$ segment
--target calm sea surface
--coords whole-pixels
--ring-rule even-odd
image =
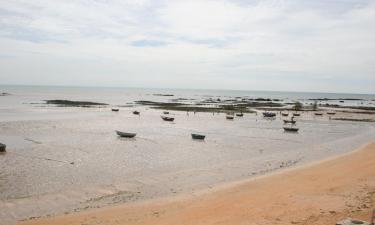
[[[82,100],[104,102],[104,103],[121,105],[138,100],[151,100],[166,101],[177,98],[201,99],[210,97],[215,98],[228,98],[239,97],[262,98],[281,99],[285,101],[309,101],[309,99],[327,98],[330,99],[362,99],[365,101],[345,101],[344,105],[363,105],[374,104],[375,95],[365,94],[326,93],[292,92],[264,91],[247,91],[225,90],[192,90],[179,89],[125,88],[89,87],[72,87],[50,86],[16,86],[0,85],[0,92],[6,92],[12,94],[12,98],[4,98],[0,99],[0,107],[14,106],[24,106],[29,103],[40,103],[44,100],[55,99]],[[172,94],[175,96],[154,96],[154,94]],[[339,103],[331,100],[330,103],[334,104]]]

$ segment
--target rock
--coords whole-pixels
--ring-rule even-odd
[[[1,143],[0,144],[0,152],[6,152],[6,145]]]
[[[361,224],[362,225],[370,225],[370,223],[364,221],[356,220],[349,218],[346,219],[338,222],[337,221],[336,225],[357,225]]]

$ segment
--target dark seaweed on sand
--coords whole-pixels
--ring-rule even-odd
[[[105,106],[109,104],[95,102],[85,101],[80,101],[62,100],[45,100],[46,104],[52,104],[65,107],[86,107],[101,106]]]
[[[215,106],[210,106],[199,104],[193,104],[195,105],[190,104],[175,102],[165,102],[143,101],[136,101],[135,103],[137,104],[149,106],[154,109],[177,111],[184,111],[205,112],[225,112],[240,111],[246,113],[251,113],[255,112],[249,109],[248,109],[246,105],[242,104],[223,104]]]
[[[375,120],[371,119],[364,119],[348,118],[332,118],[332,120],[338,120],[345,121],[360,122],[375,122]]]

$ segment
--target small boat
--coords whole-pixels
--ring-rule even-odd
[[[163,114],[169,114],[169,112],[168,111],[164,111]]]
[[[327,112],[328,115],[335,115],[337,113],[335,112]]]
[[[242,113],[236,113],[236,116],[239,117],[243,117],[244,114]]]
[[[191,137],[192,135],[192,139],[199,140],[204,140],[205,139],[205,135],[197,134],[193,134],[192,132]]]
[[[136,115],[140,115],[140,112],[138,111],[133,111],[133,114]]]
[[[295,124],[297,122],[294,120],[284,120],[283,119],[284,123],[288,123]]]
[[[170,122],[174,121],[174,118],[172,117],[161,116],[161,118],[165,121],[172,121]]]
[[[275,117],[276,115],[276,113],[272,112],[263,112],[263,116],[266,117]]]
[[[299,128],[293,127],[283,127],[284,131],[289,132],[298,132]]]
[[[226,119],[231,120],[235,119],[234,118],[234,116],[232,115],[226,115]]]
[[[116,112],[120,111],[119,110],[118,108],[112,108],[111,111]]]
[[[317,116],[322,116],[324,114],[322,113],[313,113]]]
[[[293,116],[300,116],[300,113],[293,113]]]
[[[6,145],[1,143],[0,144],[0,152],[6,152]]]
[[[117,135],[121,137],[130,138],[132,138],[136,136],[136,133],[130,133],[118,131],[116,130]]]
[[[282,116],[289,116],[289,113],[282,113]]]

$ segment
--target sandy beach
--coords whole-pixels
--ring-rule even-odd
[[[375,41],[375,0],[316,1],[276,0],[124,1],[35,1],[14,0],[0,2],[0,203],[0,225],[54,224],[61,225],[282,225],[328,225],[349,217],[368,220],[375,203]]]
[[[351,153],[319,162],[270,174],[250,180],[226,185],[194,195],[185,195],[176,197],[119,206],[50,218],[32,220],[21,224],[25,225],[60,224],[80,225],[85,224],[153,224],[163,225],[170,224],[277,224],[306,224],[328,225],[345,218],[350,217],[358,219],[369,220],[375,199],[375,141]]]

